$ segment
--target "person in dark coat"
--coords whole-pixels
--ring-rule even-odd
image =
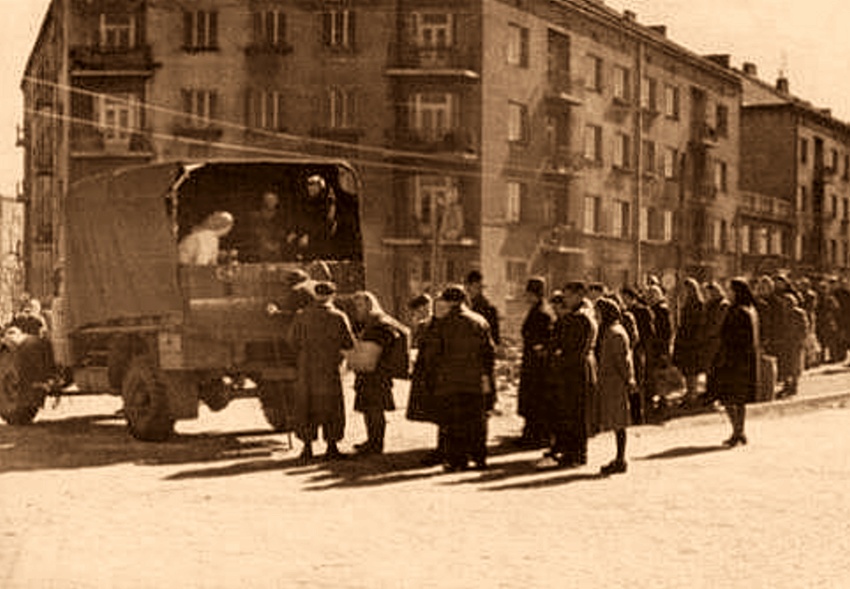
[[[824,281],[819,284],[820,289],[816,314],[815,332],[823,350],[824,362],[834,363],[839,360],[839,321],[840,306],[828,282]]]
[[[588,432],[587,425],[587,408],[594,391],[596,380],[596,365],[594,351],[596,335],[596,322],[584,309],[585,284],[576,280],[567,284],[562,292],[553,293],[551,302],[557,316],[553,329],[549,358],[548,372],[551,383],[548,389],[551,396],[549,413],[551,417],[553,434],[551,450],[544,456],[541,466],[571,467],[586,464]]]
[[[467,469],[471,459],[478,470],[486,468],[487,401],[493,381],[495,350],[487,321],[480,315],[471,311],[465,304],[466,294],[460,286],[449,286],[440,294],[440,299],[449,305],[446,315],[440,319],[438,328],[439,340],[435,363],[436,368],[435,393],[442,407],[441,427],[445,432],[445,470],[450,471]]]
[[[295,390],[295,432],[304,445],[301,458],[305,460],[312,458],[312,443],[316,438],[320,425],[327,445],[326,459],[335,459],[343,457],[337,445],[344,435],[345,419],[344,400],[340,374],[344,351],[352,348],[354,343],[352,332],[347,316],[333,305],[334,285],[329,282],[320,282],[314,286],[315,302],[297,313],[290,328],[289,343],[297,358],[297,380]]]
[[[397,321],[386,313],[373,293],[366,291],[359,291],[353,295],[354,313],[359,343],[375,361],[371,366],[356,371],[355,384],[355,399],[354,410],[362,412],[367,432],[367,441],[354,445],[358,454],[383,454],[386,425],[385,411],[396,410],[392,391],[393,383],[390,369],[388,365],[387,352],[393,344],[397,331]]]
[[[833,291],[838,304],[839,311],[837,325],[838,328],[837,339],[836,361],[842,362],[846,359],[848,347],[850,349],[850,288],[845,280],[841,280],[836,285]]]
[[[762,275],[757,279],[755,287],[755,299],[760,325],[759,339],[762,351],[766,354],[773,356],[778,356],[778,348],[782,335],[781,305],[775,291],[775,285],[773,279],[766,275]]]
[[[634,317],[638,333],[638,339],[632,349],[633,355],[633,362],[637,386],[636,391],[630,398],[630,406],[632,423],[639,424],[644,422],[647,403],[651,398],[647,384],[647,363],[650,345],[655,340],[654,321],[652,312],[634,288],[624,287],[621,292],[627,309],[631,312]]]
[[[742,279],[733,279],[731,283],[733,298],[721,329],[719,350],[715,359],[714,370],[715,374],[714,383],[717,388],[715,395],[724,405],[732,425],[732,435],[723,443],[730,447],[747,443],[745,432],[746,403],[755,397],[759,378],[759,317],[756,307],[756,301],[747,283]]]
[[[597,395],[599,400],[597,418],[597,430],[601,432],[614,430],[616,445],[616,458],[601,468],[599,473],[607,475],[627,472],[627,464],[625,459],[626,439],[626,429],[629,424],[628,398],[635,385],[632,356],[627,333],[621,322],[621,311],[616,303],[606,298],[601,298],[596,301],[596,308],[599,321],[599,332],[596,344],[597,370]]]
[[[683,283],[684,292],[674,344],[672,360],[674,365],[678,367],[685,378],[686,390],[684,402],[688,404],[694,404],[698,395],[697,386],[698,375],[704,371],[703,363],[704,355],[704,325],[705,321],[703,293],[699,284],[694,278],[686,278]]]
[[[425,293],[412,299],[407,305],[413,314],[414,326],[412,333],[412,348],[416,351],[411,377],[410,393],[406,413],[408,420],[429,422],[438,425],[437,448],[423,458],[422,465],[431,466],[443,463],[445,453],[445,433],[440,425],[440,414],[435,395],[436,358],[439,348],[438,317],[446,314],[432,311],[434,307],[438,309],[444,308],[445,304],[436,303]]]
[[[802,307],[798,298],[790,291],[786,291],[781,297],[783,320],[783,335],[777,347],[778,355],[778,379],[782,384],[782,388],[777,394],[777,398],[789,397],[797,394],[799,377],[801,376],[803,367],[803,351],[809,327],[808,316]]]
[[[653,284],[647,290],[648,301],[653,314],[655,339],[653,346],[653,355],[657,358],[663,361],[669,360],[670,350],[673,337],[672,320],[672,315],[665,296],[662,290],[659,286]]]
[[[548,384],[546,374],[548,347],[554,322],[554,316],[545,299],[545,281],[541,278],[532,278],[527,281],[526,292],[526,300],[530,307],[521,328],[523,346],[518,397],[518,413],[525,419],[520,445],[533,448],[548,447],[550,432],[546,410],[547,389]]]
[[[722,286],[718,281],[712,281],[704,287],[706,292],[704,342],[703,352],[704,356],[703,364],[707,369],[706,387],[707,391],[706,401],[711,403],[714,399],[712,395],[716,391],[714,370],[715,360],[720,348],[722,326],[730,305]]]
[[[498,311],[483,294],[483,278],[481,272],[477,270],[471,270],[467,276],[464,285],[467,294],[470,300],[470,306],[471,310],[483,316],[487,321],[490,326],[491,336],[494,342],[497,346],[501,344]]]

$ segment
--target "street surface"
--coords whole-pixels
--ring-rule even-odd
[[[178,436],[163,445],[131,440],[121,420],[113,416],[121,401],[110,396],[66,398],[41,412],[35,426],[20,428],[0,425],[0,586],[4,589],[160,588],[571,587],[850,588],[850,411],[841,401],[826,407],[761,414],[748,421],[749,445],[729,450],[719,444],[730,432],[722,413],[629,429],[629,473],[600,479],[597,468],[614,457],[614,436],[605,433],[591,440],[588,465],[578,470],[537,471],[538,451],[516,451],[505,439],[521,430],[508,392],[499,399],[504,415],[491,419],[489,471],[444,474],[439,467],[423,468],[418,462],[435,441],[434,427],[405,421],[403,407],[389,416],[387,456],[298,466],[299,442],[290,447],[286,435],[269,433],[255,399],[238,400],[216,415],[202,408],[200,420],[178,423]],[[850,371],[830,369],[804,379],[802,395],[848,389]],[[343,451],[365,438],[360,417],[351,412]],[[407,395],[399,391],[397,399],[402,407]]]

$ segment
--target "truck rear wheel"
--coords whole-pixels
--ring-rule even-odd
[[[145,441],[163,441],[173,433],[174,419],[170,416],[166,381],[150,356],[141,355],[133,358],[130,362],[122,383],[122,395],[124,403],[124,409],[130,434],[137,439]]]
[[[294,390],[293,383],[289,381],[267,381],[260,384],[259,397],[265,417],[270,426],[277,432],[283,432],[292,431],[294,419]]]
[[[19,350],[3,350],[0,354],[0,415],[9,425],[25,425],[31,423],[42,406],[45,398],[45,390],[34,387],[34,382],[26,376],[26,371],[21,369],[21,359]]]

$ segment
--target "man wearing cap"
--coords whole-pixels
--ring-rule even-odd
[[[487,321],[490,326],[491,336],[496,345],[500,345],[500,337],[498,313],[497,310],[483,294],[483,278],[481,272],[477,270],[473,270],[468,273],[464,286],[470,301],[470,306],[471,310],[483,316]]]
[[[552,305],[558,317],[554,325],[549,361],[549,376],[551,380],[551,395],[550,415],[552,420],[553,438],[551,449],[544,456],[541,466],[554,466],[571,467],[586,464],[588,431],[587,427],[588,413],[587,407],[593,393],[596,377],[596,367],[594,352],[597,326],[585,297],[586,288],[583,282],[575,281],[565,285],[564,290],[552,296]]]
[[[471,311],[465,304],[466,294],[461,286],[449,286],[440,294],[440,300],[448,304],[446,315],[439,320],[437,352],[434,359],[435,369],[435,390],[441,414],[441,427],[445,436],[445,467],[448,472],[467,469],[470,458],[478,469],[486,468],[487,399],[492,390],[495,353],[489,325],[482,316]]]
[[[523,431],[519,441],[522,447],[540,448],[549,446],[550,429],[547,420],[546,402],[548,381],[546,375],[548,346],[554,321],[554,315],[545,299],[545,282],[543,278],[533,277],[527,281],[525,296],[529,309],[521,329],[523,345],[518,396],[518,412],[525,420]]]
[[[313,289],[316,300],[295,315],[289,337],[289,342],[297,356],[297,379],[295,391],[295,432],[304,445],[301,457],[304,461],[312,458],[312,441],[316,439],[320,425],[327,445],[326,459],[337,459],[343,457],[336,444],[344,436],[345,418],[344,401],[340,373],[344,350],[353,349],[354,341],[348,317],[332,304],[336,286],[330,282],[318,282]]]

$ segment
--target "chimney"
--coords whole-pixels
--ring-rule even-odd
[[[666,25],[654,25],[648,27],[650,30],[664,37],[668,36],[667,35],[667,29]]]
[[[635,23],[637,16],[635,12],[630,10],[624,10],[623,15],[624,19]]]
[[[730,62],[731,56],[728,54],[713,54],[704,56],[705,58],[722,67],[728,69],[730,66]]]
[[[743,73],[747,76],[755,78],[758,76],[756,63],[750,62],[744,62],[742,65]]]
[[[783,76],[779,76],[776,81],[776,90],[784,94],[789,94],[789,79]]]
[[[832,113],[831,109],[827,108],[821,108],[823,109],[819,109],[819,112],[824,116],[831,119]]]

